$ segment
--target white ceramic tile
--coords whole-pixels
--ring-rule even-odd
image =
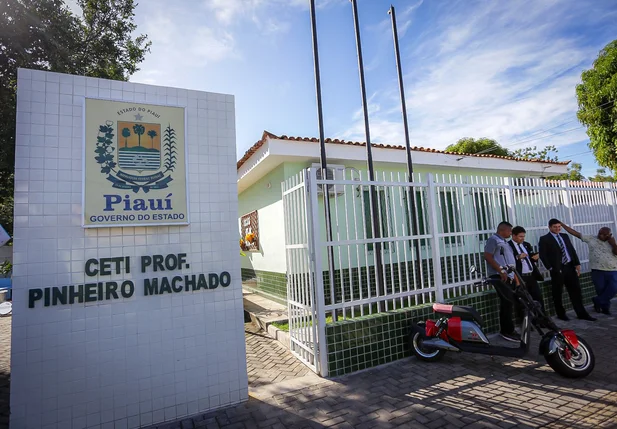
[[[234,108],[233,96],[19,69],[17,115],[20,126],[16,147],[14,286],[13,326],[12,427],[139,427],[221,407],[248,399],[246,368],[243,358],[244,340],[242,325],[233,321],[242,315],[242,299],[235,239],[236,197]],[[192,224],[185,227],[148,227],[84,230],[81,226],[82,115],[85,95],[136,102],[162,102],[188,106],[189,194]],[[139,255],[186,253],[191,266],[180,274],[229,271],[237,276],[229,289],[147,297],[143,296],[143,278],[164,277],[165,273],[141,273],[137,264]],[[28,288],[114,281],[119,283],[128,279],[135,283],[135,292],[132,298],[27,309]],[[131,274],[88,277],[84,274],[85,259],[127,255],[133,259]],[[210,327],[205,332],[196,326]]]

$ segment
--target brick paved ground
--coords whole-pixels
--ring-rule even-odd
[[[252,323],[246,323],[245,328],[247,363],[247,369],[249,382],[249,386],[254,387],[258,387],[268,384],[280,382],[304,376],[310,371],[306,366],[299,361],[286,349],[277,341],[268,336],[265,332]]]
[[[11,317],[0,317],[0,429],[8,428],[9,419],[10,379],[10,353]]]
[[[184,421],[157,426],[161,428],[275,428],[395,428],[547,428],[555,429],[576,428],[617,428],[617,319],[600,316],[600,320],[594,324],[576,320],[562,325],[572,327],[592,345],[598,362],[594,371],[587,379],[575,380],[565,379],[554,373],[542,360],[517,360],[475,355],[457,355],[450,353],[441,363],[423,363],[411,358],[382,367],[332,380],[322,380],[310,387],[260,400],[252,398],[244,404]]]
[[[556,375],[543,361],[517,360],[471,355],[448,355],[441,363],[421,363],[412,358],[396,362],[390,365],[332,380],[319,380],[312,386],[259,400],[253,398],[243,404],[183,421],[157,426],[161,428],[289,428],[391,428],[395,427],[408,428],[537,428],[563,429],[568,428],[617,428],[617,319],[603,316],[594,324],[576,321],[570,323],[592,346],[597,358],[594,374],[583,380],[569,380]],[[10,318],[0,318],[0,371],[6,371],[9,359]],[[6,428],[8,380],[5,372],[0,385],[0,428]],[[250,341],[256,335],[247,332]]]

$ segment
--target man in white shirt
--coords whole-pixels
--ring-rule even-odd
[[[610,301],[617,293],[617,243],[611,232],[610,228],[604,227],[599,230],[597,236],[588,235],[584,235],[562,223],[563,228],[572,235],[580,239],[588,245],[589,249],[589,261],[591,269],[591,275],[597,294],[592,300],[596,311],[607,315],[611,315],[610,308]]]
[[[533,299],[541,304],[542,311],[544,311],[544,303],[541,291],[537,282],[544,280],[537,267],[537,262],[539,258],[539,254],[533,251],[531,244],[525,241],[526,231],[522,226],[517,226],[512,229],[512,238],[509,244],[516,259],[516,269],[521,275],[529,293]]]

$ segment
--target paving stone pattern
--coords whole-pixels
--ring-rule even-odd
[[[558,376],[542,361],[493,358],[487,356],[447,354],[443,361],[438,363],[423,363],[411,358],[373,369],[330,380],[319,380],[313,386],[259,400],[253,398],[240,405],[176,422],[155,426],[166,429],[209,428],[214,429],[285,428],[289,429],[333,427],[340,428],[425,428],[434,429],[467,428],[519,428],[576,429],[617,428],[617,367],[615,355],[617,342],[617,318],[602,316],[596,323],[574,321],[563,325],[572,327],[591,344],[598,360],[594,371],[587,379],[571,380]],[[0,318],[0,371],[3,377],[0,386],[0,428],[7,429],[8,403],[8,380],[6,372],[9,364],[10,318]],[[265,344],[269,338],[256,337],[257,332],[247,334],[247,341]],[[252,387],[266,379],[255,376],[250,378]]]
[[[295,357],[277,341],[270,337],[262,330],[252,323],[246,323],[245,328],[247,363],[247,368],[249,383],[249,387],[258,387],[267,384],[277,383],[306,375],[310,370]]]
[[[617,341],[617,318],[601,316],[597,323],[575,321],[563,323],[563,327],[572,327],[592,345],[597,360],[596,368],[588,378],[577,380],[565,379],[552,371],[540,356],[535,360],[520,360],[476,355],[448,354],[440,363],[425,363],[409,358],[388,365],[330,380],[324,380],[310,387],[260,400],[252,398],[244,404],[182,421],[156,426],[160,429],[214,428],[237,429],[241,428],[359,428],[415,428],[444,429],[467,428],[525,428],[576,429],[617,428],[617,361],[615,357]]]

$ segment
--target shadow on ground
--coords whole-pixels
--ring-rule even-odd
[[[8,429],[9,421],[10,407],[9,409],[10,399],[10,374],[0,370],[0,429]]]
[[[328,427],[324,425],[299,416],[292,411],[283,409],[275,405],[260,401],[251,397],[247,402],[233,407],[201,415],[181,422],[169,423],[151,427],[159,429],[194,428],[200,427],[209,428],[250,428],[254,427],[265,428],[280,428],[307,429],[311,428],[318,429]]]

